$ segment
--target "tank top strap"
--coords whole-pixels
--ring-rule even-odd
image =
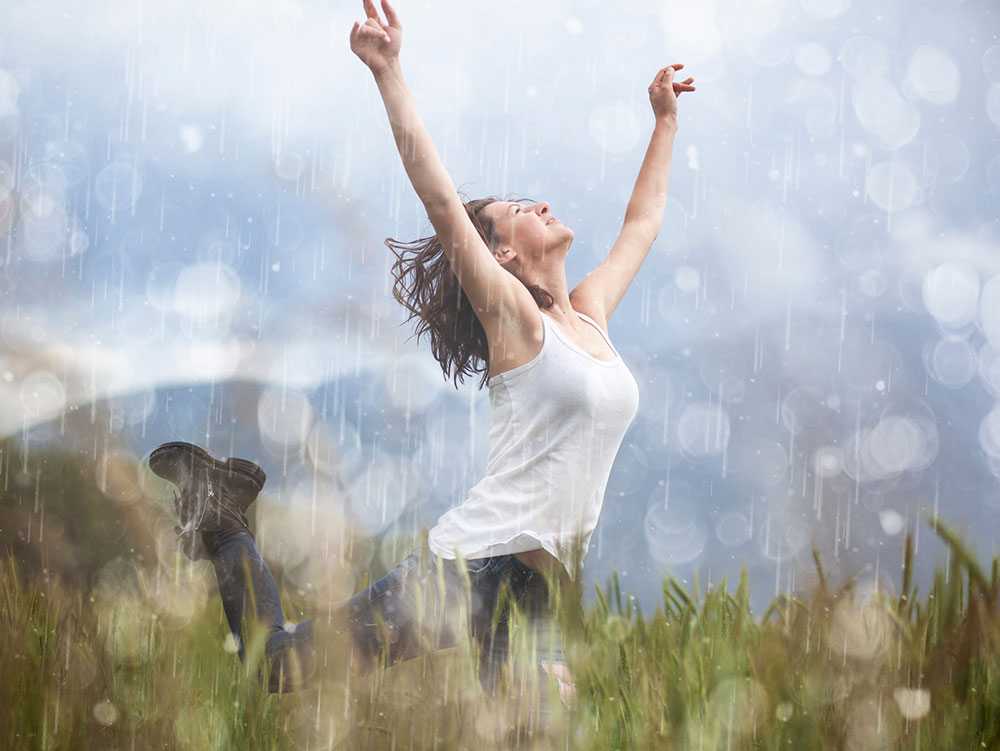
[[[619,354],[614,346],[611,342],[609,337],[600,326],[590,317],[578,311],[574,311],[579,317],[593,326],[597,330],[604,340],[612,350],[617,357]]]

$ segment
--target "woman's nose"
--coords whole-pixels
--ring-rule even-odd
[[[549,203],[543,202],[535,205],[538,213],[541,214],[547,213],[549,210]]]

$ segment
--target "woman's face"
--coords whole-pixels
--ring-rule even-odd
[[[537,262],[558,250],[565,252],[574,238],[574,233],[551,213],[548,203],[524,204],[508,201],[496,201],[482,209],[493,221],[495,234],[500,248],[509,248],[524,261],[530,260]]]

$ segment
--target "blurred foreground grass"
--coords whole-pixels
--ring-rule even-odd
[[[116,586],[84,593],[66,589],[54,579],[28,579],[12,556],[5,561],[0,586],[0,748],[160,748],[229,749],[594,748],[760,749],[997,748],[1000,743],[1000,649],[997,612],[998,562],[987,575],[948,529],[934,525],[952,549],[950,569],[939,573],[930,592],[921,596],[910,587],[911,547],[907,545],[904,595],[897,598],[873,591],[862,597],[848,587],[829,592],[825,581],[808,597],[779,597],[761,619],[749,613],[746,579],[730,592],[721,586],[697,600],[671,579],[664,581],[663,606],[649,615],[629,611],[614,583],[567,629],[567,652],[576,675],[579,700],[573,709],[562,708],[549,685],[515,687],[524,700],[488,701],[481,696],[468,650],[455,650],[412,661],[365,678],[352,677],[341,654],[330,650],[321,676],[309,690],[269,697],[255,678],[260,644],[252,646],[247,668],[222,647],[223,624],[216,608],[203,609],[195,618],[171,617],[148,597],[153,585],[137,567],[116,578]],[[196,567],[180,566],[175,595],[204,586]],[[538,692],[544,695],[545,711],[537,713]]]
[[[566,655],[576,677],[578,702],[568,710],[558,700],[555,683],[525,669],[501,701],[483,698],[469,648],[442,652],[360,678],[350,667],[343,644],[319,641],[322,666],[309,689],[282,696],[268,695],[257,679],[262,641],[251,641],[246,666],[224,645],[226,630],[211,568],[205,563],[191,565],[176,553],[170,519],[134,456],[105,451],[92,463],[64,451],[30,455],[9,441],[0,446],[0,749],[470,749],[1000,749],[1000,560],[985,571],[957,537],[935,520],[931,524],[950,549],[947,568],[939,570],[929,591],[919,593],[913,583],[913,545],[906,539],[901,594],[830,587],[817,557],[818,584],[810,593],[778,597],[764,614],[750,612],[747,578],[699,592],[666,578],[661,606],[653,613],[639,613],[614,581],[584,608],[580,592],[559,592]],[[324,616],[315,596],[280,577],[287,614]],[[334,581],[318,600],[335,601],[342,592]],[[392,561],[410,549],[404,540],[386,555]]]

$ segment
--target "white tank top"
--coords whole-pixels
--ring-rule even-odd
[[[541,312],[544,339],[540,352],[530,362],[488,379],[491,408],[490,448],[485,477],[471,489],[465,502],[444,514],[429,532],[429,549],[440,557],[471,559],[544,549],[560,561],[572,577],[582,561],[598,519],[609,474],[622,440],[638,408],[638,390],[635,380],[601,328],[588,316],[577,314],[599,331],[616,356],[609,362],[592,357],[568,339],[550,317]]]

